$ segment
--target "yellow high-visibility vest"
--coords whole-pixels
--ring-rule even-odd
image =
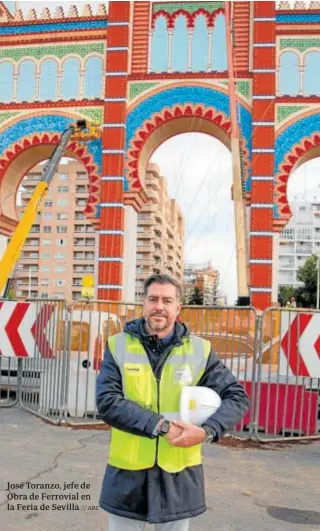
[[[165,419],[171,420],[179,418],[180,408],[180,394],[184,385],[197,385],[203,374],[206,366],[211,347],[210,342],[196,336],[191,335],[183,339],[183,344],[173,348],[166,361],[163,368],[160,381],[156,380],[146,352],[139,340],[126,333],[121,333],[108,339],[109,348],[121,372],[122,377],[124,397],[138,403],[143,407],[162,414]],[[129,470],[140,470],[153,467],[157,463],[162,469],[172,473],[178,472],[187,467],[196,465],[201,463],[201,444],[188,448],[181,448],[170,445],[165,437],[159,437],[153,440],[147,437],[134,435],[118,429],[112,428],[109,462],[112,466]]]

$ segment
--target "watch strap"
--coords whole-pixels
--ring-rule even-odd
[[[210,426],[206,425],[203,425],[202,427],[205,431],[207,435],[205,442],[214,442],[218,439],[216,430]]]

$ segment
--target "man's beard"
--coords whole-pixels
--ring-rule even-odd
[[[148,319],[146,322],[149,329],[155,332],[160,332],[164,330],[168,327],[168,323],[167,318],[163,316],[159,316],[159,317],[163,317],[165,320],[164,324],[163,325],[154,323],[151,322],[151,319]],[[153,317],[155,317],[154,315]]]

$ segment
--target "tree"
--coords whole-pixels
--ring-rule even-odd
[[[188,302],[189,305],[203,305],[204,299],[204,297],[201,289],[195,286],[193,292],[190,294]]]
[[[292,296],[295,297],[295,293],[296,291],[294,287],[292,286],[279,286],[278,301],[282,307],[286,307],[287,303]]]
[[[309,308],[316,308],[317,286],[317,277],[318,259],[317,255],[313,255],[307,259],[304,265],[299,268],[297,275],[297,279],[301,282],[303,282],[303,286],[296,289],[295,296],[298,306]]]

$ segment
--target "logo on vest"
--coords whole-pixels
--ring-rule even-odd
[[[182,367],[175,369],[175,377],[174,382],[175,384],[186,385],[192,383],[192,376],[190,366],[184,366],[186,367]]]
[[[134,367],[126,367],[126,371],[130,373],[140,373],[141,371],[141,367],[137,367],[138,366]]]

